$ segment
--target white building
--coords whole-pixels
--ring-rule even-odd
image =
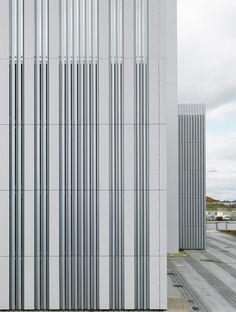
[[[166,1],[167,10],[166,27],[166,74],[165,78],[166,86],[166,100],[165,98],[167,112],[166,116],[167,128],[167,198],[167,249],[168,253],[177,253],[179,250],[179,225],[178,227],[179,219],[179,199],[178,184],[179,180],[178,159],[178,117],[177,94],[177,13],[177,1],[173,0]]]
[[[0,173],[0,309],[142,309],[167,309],[167,278],[166,265],[167,243],[167,214],[176,214],[172,207],[177,202],[177,157],[166,152],[170,146],[166,139],[177,133],[176,78],[176,0],[1,0],[0,21],[0,144],[1,150]],[[173,222],[171,234],[176,240],[170,240],[172,251],[177,245],[178,223]],[[167,183],[170,183],[168,205],[172,209],[167,211]],[[177,150],[177,137],[171,145]]]
[[[205,189],[206,185],[205,176],[205,106],[200,104],[181,104],[179,107],[179,213],[180,249],[204,249],[205,245],[206,227],[205,228],[206,194]]]

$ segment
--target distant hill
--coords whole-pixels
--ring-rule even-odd
[[[208,196],[206,196],[206,202],[207,204],[214,203],[220,203],[220,201],[212,198]]]
[[[235,210],[236,206],[236,204],[234,202],[226,201],[222,201],[212,198],[208,196],[206,196],[206,208],[208,211],[212,210],[216,210],[214,211],[221,209],[221,210],[224,209],[228,211],[228,210],[232,211],[232,209]]]

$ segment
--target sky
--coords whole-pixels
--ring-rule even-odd
[[[206,149],[207,187],[207,195],[220,200],[236,200],[236,0],[178,0],[178,103],[201,103],[206,104],[207,109],[206,126]]]

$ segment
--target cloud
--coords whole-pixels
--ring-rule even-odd
[[[216,197],[220,199],[236,199],[236,132],[226,134],[228,136],[216,134],[208,134],[207,137],[206,152],[207,164],[207,194]]]
[[[236,59],[235,55],[236,47],[236,0],[178,0],[178,103],[205,103],[207,106],[207,148],[206,152],[208,173],[207,171],[207,191],[208,195],[221,199],[236,199]]]
[[[232,117],[233,114],[235,117],[235,123],[236,121],[236,102],[233,103],[230,103],[223,105],[220,106],[210,110],[207,112],[207,116],[208,120],[220,121],[224,121],[228,119],[227,118]]]
[[[236,62],[235,58],[236,44],[236,0],[178,0],[178,82],[179,86],[178,90],[179,98],[179,102],[187,103],[189,102],[206,103],[209,108],[223,105],[232,102],[236,102],[236,90],[235,86],[236,76]]]
[[[236,163],[236,132],[231,132],[233,133],[228,133],[227,135],[211,134],[207,134],[206,142],[207,142],[206,146],[207,158],[211,160],[211,164],[213,160],[220,161],[232,161]],[[225,168],[226,164],[224,164]]]
[[[236,200],[236,197],[235,188],[232,186],[236,184],[236,176],[229,176],[226,174],[222,174],[222,171],[221,173],[210,176],[208,176],[207,181],[207,195],[214,198],[221,200]]]

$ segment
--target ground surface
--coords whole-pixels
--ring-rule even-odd
[[[206,251],[187,251],[183,254],[170,256],[168,262],[168,287],[169,307],[168,311],[175,311],[230,312],[236,311],[236,237],[214,230],[207,230],[207,246]],[[181,300],[186,303],[185,307],[177,304],[174,306],[174,300]],[[186,304],[190,304],[190,309]]]

